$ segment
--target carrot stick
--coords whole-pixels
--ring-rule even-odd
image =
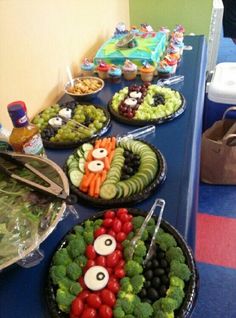
[[[108,152],[108,155],[112,150],[112,142],[111,139],[107,145],[107,148],[106,148]]]
[[[101,183],[101,176],[98,176],[98,177],[95,182],[95,188],[94,193],[95,195],[99,195],[100,191]]]
[[[116,147],[116,137],[112,137],[111,143],[112,141],[112,145],[111,149],[114,150]]]
[[[105,180],[107,175],[107,171],[105,170],[102,171],[101,179],[101,183],[103,183]]]
[[[112,150],[108,156],[109,161],[110,165],[114,156],[115,150]]]
[[[89,190],[88,194],[93,197],[95,193],[95,187],[96,181],[99,176],[99,174],[95,174],[89,185]]]
[[[103,138],[100,145],[101,148],[104,148],[106,144],[107,140],[107,138]]]
[[[100,147],[101,141],[101,139],[99,139],[95,141],[95,147],[96,149]]]
[[[89,162],[93,160],[93,158],[92,153],[94,149],[91,149],[88,154],[87,159],[86,157],[86,162]]]
[[[94,173],[90,173],[89,175],[85,175],[86,178],[85,179],[83,183],[81,181],[81,187],[87,188],[90,184],[95,175]],[[83,179],[82,180],[83,182]]]
[[[108,171],[110,169],[110,165],[108,157],[105,157],[104,160],[104,169]]]

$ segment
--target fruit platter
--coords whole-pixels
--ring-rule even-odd
[[[75,150],[73,154],[68,157],[65,166],[65,170],[70,182],[71,190],[85,203],[95,206],[119,206],[125,204],[129,204],[141,201],[149,197],[160,184],[165,181],[167,168],[165,160],[160,151],[142,140],[116,137],[115,136],[104,138],[99,138],[92,143],[85,143]]]
[[[92,317],[105,318],[156,318],[185,318],[190,317],[197,297],[198,283],[198,274],[192,252],[178,231],[163,219],[156,238],[155,252],[150,260],[143,266],[156,223],[156,216],[150,219],[141,238],[137,243],[133,256],[130,259],[131,240],[137,233],[144,221],[145,213],[135,209],[119,208],[104,211],[76,226],[69,232],[59,245],[52,259],[49,271],[46,292],[51,318],[88,318]]]
[[[59,149],[72,148],[99,136],[101,136],[111,127],[110,115],[104,107],[88,103],[84,103],[74,101],[53,105],[47,108],[34,117],[33,122],[39,129],[43,140],[44,146],[47,148]]]
[[[160,124],[173,119],[177,117],[183,113],[186,107],[185,99],[183,95],[176,90],[148,83],[140,85],[135,84],[125,87],[116,93],[108,104],[108,108],[112,116],[118,121],[127,124],[139,126],[150,124]]]

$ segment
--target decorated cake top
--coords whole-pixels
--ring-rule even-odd
[[[84,58],[84,59],[81,65],[81,69],[84,70],[93,70],[95,66],[94,63],[90,62],[88,58]]]

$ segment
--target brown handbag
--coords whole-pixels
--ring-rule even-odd
[[[236,120],[226,119],[226,116],[229,111],[236,111],[236,106],[232,106],[227,109],[224,114],[222,120],[215,122],[212,127],[211,127],[204,132],[202,137],[201,154],[201,166],[200,177],[202,182],[213,184],[221,184],[236,185]]]

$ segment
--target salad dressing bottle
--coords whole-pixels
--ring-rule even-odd
[[[21,101],[16,101],[8,105],[8,111],[12,121],[14,127],[9,138],[9,142],[12,147],[14,151],[23,153],[28,154],[40,155],[45,156],[45,153],[40,133],[38,127],[29,122],[27,115],[25,103]]]

